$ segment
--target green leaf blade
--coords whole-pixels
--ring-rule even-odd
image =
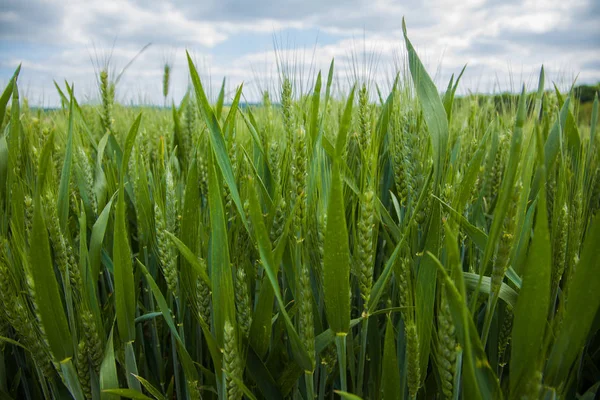
[[[124,181],[129,159],[139,127],[141,120],[141,113],[135,121],[130,130],[126,140],[125,148],[122,159],[121,172],[115,217],[113,253],[115,295],[115,304],[119,334],[124,342],[132,342],[136,337],[135,325],[136,296],[133,271],[133,262],[127,227]]]
[[[547,380],[550,385],[557,387],[566,380],[573,364],[581,350],[589,333],[595,317],[600,307],[600,296],[598,296],[597,289],[600,285],[600,276],[598,272],[600,265],[597,251],[597,247],[600,242],[600,212],[592,221],[584,242],[580,260],[576,267],[572,280],[569,286],[569,294],[561,330],[559,332],[550,353],[545,374]]]
[[[35,246],[31,246],[30,253],[32,278],[35,286],[35,297],[42,323],[53,355],[59,361],[71,358],[73,354],[71,335],[64,310],[54,269],[46,226],[43,216],[40,194],[37,193],[35,203],[31,239]]]
[[[210,267],[210,274],[212,290],[212,303],[219,306],[213,308],[214,320],[216,328],[216,336],[219,347],[223,347],[225,321],[228,320],[235,326],[236,317],[235,312],[233,283],[229,252],[224,210],[221,195],[221,187],[213,161],[209,165],[209,203],[211,230],[209,261]]]
[[[323,279],[325,307],[330,328],[337,334],[348,334],[350,322],[350,255],[346,222],[342,183],[338,164],[334,163],[332,167],[332,177],[327,216],[326,232],[324,242],[324,275]]]
[[[526,265],[523,275],[523,282],[514,312],[513,339],[510,364],[511,374],[510,386],[511,396],[516,396],[523,390],[525,385],[539,367],[540,363],[542,339],[547,325],[546,320],[550,303],[551,258],[550,239],[546,207],[545,191],[540,191],[540,197],[538,203],[538,212],[534,230],[534,236],[527,257]]]
[[[434,187],[435,189],[440,182],[443,172],[446,154],[446,150],[448,141],[448,120],[445,109],[437,89],[420,60],[412,44],[408,38],[405,22],[403,18],[402,25],[405,42],[408,53],[410,70],[414,85],[421,105],[423,109],[425,120],[430,131],[433,153],[435,174]]]

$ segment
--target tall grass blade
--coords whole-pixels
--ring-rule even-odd
[[[73,149],[73,112],[73,104],[74,98],[71,96],[69,106],[69,113],[68,132],[64,163],[62,169],[57,202],[58,215],[61,228],[64,232],[66,228],[69,208],[69,198],[70,192],[69,187],[71,180],[72,159]]]
[[[445,163],[447,142],[448,142],[448,120],[445,109],[437,89],[424,67],[407,35],[406,25],[403,18],[402,26],[405,42],[407,48],[411,75],[424,115],[431,137],[431,141],[433,152],[435,176],[434,183],[434,190],[436,190],[440,182],[443,172]]]
[[[350,255],[342,184],[338,162],[334,162],[332,169],[332,175],[331,188],[328,202],[326,231],[324,245],[323,287],[325,306],[329,327],[337,334],[347,335],[349,329],[350,319]]]
[[[390,316],[388,316],[387,320],[385,333],[383,355],[381,382],[383,398],[393,400],[398,400],[401,398],[400,375],[396,353],[395,336],[394,327]]]
[[[233,281],[232,276],[224,211],[221,196],[222,191],[220,183],[217,177],[214,162],[210,162],[208,174],[209,182],[209,203],[211,230],[209,260],[212,291],[212,303],[219,306],[213,308],[213,315],[217,342],[222,349],[223,347],[224,329],[226,320],[231,321],[235,328],[236,319],[235,314]]]
[[[534,230],[534,236],[528,254],[523,276],[523,283],[514,313],[513,338],[510,365],[511,372],[510,389],[511,396],[517,396],[523,392],[525,386],[536,372],[536,367],[540,365],[542,354],[541,338],[543,337],[547,326],[546,318],[550,304],[551,257],[550,238],[548,223],[545,191],[540,191],[537,206],[537,215]],[[546,174],[542,172],[542,178]]]
[[[40,173],[38,178],[34,203],[34,212],[31,239],[35,246],[31,246],[29,255],[31,262],[31,273],[35,287],[35,299],[38,306],[38,310],[50,348],[55,359],[60,362],[71,358],[73,354],[71,335],[63,307],[63,302],[54,270],[52,256],[41,201],[41,193],[46,173]],[[44,148],[40,157],[40,164],[44,170],[49,164],[53,140],[49,140]]]
[[[13,93],[13,89],[16,84],[21,67],[21,63],[19,65],[13,74],[2,94],[0,97],[0,121],[3,121],[5,114],[7,105]]]
[[[127,137],[121,164],[121,174],[119,184],[119,190],[115,214],[113,258],[114,267],[115,299],[115,304],[119,334],[124,342],[132,342],[136,336],[135,327],[136,297],[133,270],[133,262],[126,221],[125,184],[125,177],[129,159],[139,127],[141,120],[141,113],[131,127]]]
[[[218,120],[214,114],[205,93],[196,69],[188,53],[186,53],[191,77],[195,90],[198,107],[204,118],[209,131],[209,137],[216,161],[226,183],[229,188],[233,200],[237,208],[240,217],[247,230],[248,225],[234,176],[230,161],[225,144],[224,139]]]
[[[600,241],[600,214],[597,214],[590,225],[584,242],[580,260],[576,266],[572,280],[569,286],[569,295],[563,317],[562,326],[551,349],[545,372],[545,380],[550,385],[557,388],[566,381],[574,361],[579,354],[587,338],[590,329],[600,307],[600,298],[597,294],[596,288],[600,286],[600,275],[598,271],[600,264],[597,255],[597,245]]]

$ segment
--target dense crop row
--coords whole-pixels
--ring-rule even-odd
[[[294,78],[283,73],[277,106],[266,92],[262,106],[240,109],[241,86],[227,106],[223,89],[215,105],[210,105],[192,61],[188,62],[192,86],[187,96],[173,109],[136,110],[114,104],[115,81],[106,68],[99,73],[100,106],[79,105],[70,86],[58,88],[63,100],[63,109],[44,112],[28,108],[19,98],[16,72],[0,99],[0,398],[184,399],[325,398],[412,399],[574,398],[578,394],[593,397],[600,380],[600,344],[595,332],[599,326],[600,165],[596,97],[591,125],[577,126],[575,100],[558,92],[545,92],[543,69],[537,93],[525,93],[498,114],[496,103],[485,97],[453,103],[460,76],[440,96],[406,37],[409,69],[398,77],[384,98],[378,88],[359,80],[341,99],[332,96],[333,61],[327,75],[318,74],[311,93],[296,93]],[[163,91],[168,96],[170,66],[166,66]]]

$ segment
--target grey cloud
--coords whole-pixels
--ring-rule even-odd
[[[120,36],[120,28],[122,25],[127,23],[127,19],[125,15],[121,14],[107,14],[103,15],[101,14],[94,17],[86,26],[86,31],[93,32],[95,36],[111,40]]]
[[[589,29],[572,26],[541,33],[526,31],[521,31],[503,30],[499,35],[502,39],[534,49],[539,46],[565,50],[592,50],[596,51],[600,50],[600,27]]]
[[[183,48],[195,49],[201,58],[205,56],[218,84],[223,74],[232,79],[232,85],[245,81],[276,79],[262,77],[275,70],[275,56],[246,50],[242,39],[246,33],[281,31],[283,36],[289,32],[286,28],[319,30],[328,34],[327,45],[317,47],[318,69],[326,69],[334,56],[340,81],[353,74],[350,53],[362,57],[363,34],[368,52],[377,54],[379,79],[401,64],[403,43],[401,28],[402,16],[406,17],[410,37],[431,72],[435,74],[436,62],[443,55],[440,83],[445,84],[447,71],[456,72],[468,61],[466,78],[473,77],[474,86],[468,86],[469,79],[464,80],[464,89],[482,87],[485,80],[505,82],[510,63],[537,70],[542,62],[550,67],[579,71],[594,79],[599,76],[600,66],[592,54],[600,49],[600,29],[597,25],[600,8],[599,0],[577,0],[573,8],[560,14],[560,22],[550,32],[534,33],[529,26],[510,27],[512,17],[541,18],[532,7],[519,0],[488,0],[484,2],[453,3],[441,0],[399,2],[394,0],[350,0],[346,2],[317,0],[289,1],[260,0],[253,2],[239,0],[209,1],[119,0],[52,2],[40,0],[4,0],[0,9],[0,39],[15,44],[30,42],[45,50],[51,42],[56,49],[52,56],[25,59],[23,77],[31,77],[33,94],[40,87],[53,94],[52,79],[73,78],[79,88],[88,88],[94,96],[95,80],[89,57],[94,55],[93,43],[101,55],[115,43],[113,58],[114,65],[122,68],[145,43],[155,43],[128,71],[119,88],[125,99],[129,92],[142,91],[152,99],[160,99],[160,81],[161,65],[166,53],[178,48],[173,76],[176,97],[186,89],[188,77]],[[1,61],[11,60],[9,67],[18,61],[8,48]],[[229,36],[236,45],[217,46]],[[560,11],[549,4],[546,10],[555,15]]]
[[[62,29],[62,17],[61,8],[48,2],[39,1],[33,2],[14,0],[9,0],[3,4],[0,11],[0,38],[17,39],[26,41],[43,42],[49,42],[60,36]]]
[[[504,28],[497,37],[500,40],[508,41],[522,46],[531,48],[535,51],[540,47],[551,49],[556,49],[562,51],[584,50],[588,51],[591,50],[596,51],[600,50],[600,25],[598,22],[600,18],[600,2],[597,0],[589,0],[582,2],[574,2],[572,7],[568,11],[561,14],[560,22],[545,32],[534,32],[527,26],[517,29],[510,29]]]
[[[399,5],[367,0],[351,0],[344,2],[313,0],[274,1],[270,0],[247,1],[231,0],[220,1],[212,0],[200,2],[186,0],[177,2],[130,0],[118,5],[125,10],[128,3],[143,15],[130,14],[126,12],[115,12],[114,8],[103,10],[101,4],[92,2],[73,3],[47,2],[39,0],[23,2],[10,0],[0,13],[12,15],[12,19],[0,25],[0,37],[38,42],[62,41],[72,41],[71,33],[64,29],[65,19],[75,15],[86,20],[83,24],[75,20],[83,31],[76,34],[84,34],[109,44],[117,36],[121,42],[146,42],[186,44],[197,41],[189,31],[191,25],[204,29],[211,29],[224,36],[230,32],[258,29],[256,23],[261,23],[276,22],[280,28],[300,24],[305,27],[322,29],[341,34],[356,34],[364,31],[382,33],[393,31],[399,32],[401,28],[401,17],[406,15],[412,26],[434,26],[437,20],[436,10],[416,0],[410,0]],[[159,18],[173,11],[179,12],[188,26],[160,24]],[[157,20],[154,27],[148,24],[148,18]]]
[[[468,46],[463,49],[459,50],[458,53],[466,55],[489,56],[495,55],[496,56],[501,56],[509,53],[510,49],[510,45],[505,42],[498,39],[486,38],[477,38],[470,42]]]
[[[140,46],[150,42],[156,45],[178,45],[190,43],[195,39],[194,37],[173,29],[169,29],[169,34],[165,34],[165,31],[158,26],[152,26],[146,23],[139,22],[133,27],[127,27],[128,20],[122,15],[114,15],[112,14],[94,18],[90,23],[86,24],[86,31],[93,32],[94,38],[104,44],[108,44],[114,41],[120,45],[126,44],[129,45],[136,44]]]
[[[88,41],[103,46],[110,46],[116,38],[124,45],[146,43],[150,41],[165,43],[211,43],[213,37],[222,38],[225,34],[214,29],[214,21],[204,20],[200,21],[194,20],[184,13],[170,13],[171,20],[165,19],[166,13],[171,10],[157,3],[155,7],[139,6],[129,1],[106,3],[91,0],[75,2],[45,1],[41,0],[19,1],[10,0],[0,8],[0,39],[23,42],[60,44],[66,46]]]
[[[324,2],[320,0],[307,0],[273,1],[267,0],[247,1],[227,0],[221,1],[213,0],[199,2],[195,1],[179,1],[171,3],[186,14],[190,19],[222,22],[241,21],[248,21],[264,19],[289,20],[295,20],[305,18],[322,13],[328,13],[337,8],[333,2]],[[362,0],[350,0],[344,4],[344,8],[352,8],[360,4]],[[148,2],[143,0],[133,0],[140,6],[147,6]],[[158,6],[165,3],[159,0],[154,0],[149,3]]]
[[[478,9],[483,10],[488,10],[491,8],[509,6],[514,6],[519,4],[523,0],[488,0],[484,2],[478,7]]]
[[[596,60],[589,61],[582,64],[582,69],[585,70],[600,71],[600,59],[596,59]]]
[[[381,33],[400,32],[402,25],[402,17],[405,16],[409,26],[417,26],[421,28],[428,27],[435,27],[439,19],[433,13],[429,13],[421,3],[415,2],[414,7],[409,5],[404,9],[393,12],[383,13],[376,11],[367,8],[357,12],[347,11],[341,10],[337,13],[332,15],[318,15],[312,20],[315,25],[337,30],[341,31],[356,32],[363,32],[361,31]]]
[[[575,10],[574,15],[574,22],[584,21],[588,21],[592,23],[597,25],[600,17],[600,2],[597,0],[588,0],[585,6],[579,8]]]
[[[364,31],[384,33],[393,30],[400,31],[402,17],[406,15],[411,24],[421,26],[433,26],[437,20],[434,12],[422,2],[417,0],[411,0],[401,3],[401,7],[394,3],[390,5],[370,0],[351,0],[343,2],[315,0],[299,0],[283,1],[261,0],[251,2],[235,0],[216,1],[212,0],[203,2],[189,1],[179,1],[173,4],[191,20],[219,23],[224,23],[228,29],[236,29],[236,25],[244,25],[264,21],[276,21],[284,27],[288,24],[301,23],[307,27],[314,27],[339,33],[350,34]],[[163,7],[163,1],[151,0],[152,8]],[[141,0],[131,0],[137,5],[147,7],[148,2]],[[387,9],[382,13],[382,7]]]

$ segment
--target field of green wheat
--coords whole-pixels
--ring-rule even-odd
[[[598,96],[593,103],[590,121],[579,122],[577,101],[570,92],[547,91],[543,67],[539,76],[539,89],[498,104],[490,95],[455,97],[461,76],[453,77],[440,95],[405,33],[407,65],[387,91],[359,79],[340,95],[332,92],[336,64],[316,76],[308,91],[300,94],[293,78],[282,69],[277,92],[265,92],[262,104],[242,107],[243,87],[228,97],[223,89],[212,104],[189,55],[190,90],[169,108],[124,107],[115,102],[115,77],[106,68],[98,71],[100,105],[79,104],[72,86],[55,84],[63,105],[57,110],[31,109],[19,94],[18,69],[0,97],[0,397],[4,399],[298,399],[593,399],[600,392],[600,195],[600,141],[598,137]],[[165,66],[164,95],[168,96],[170,67]]]

